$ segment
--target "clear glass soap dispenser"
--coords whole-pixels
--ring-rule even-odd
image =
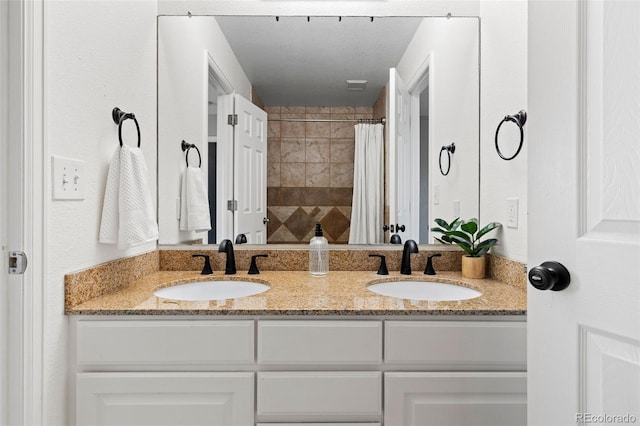
[[[320,223],[317,223],[315,229],[315,236],[311,239],[309,247],[309,271],[312,276],[325,276],[328,274],[329,248],[327,239],[323,237],[323,231]]]

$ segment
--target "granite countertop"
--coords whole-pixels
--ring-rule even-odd
[[[162,271],[145,276],[114,292],[97,297],[80,304],[64,307],[67,315],[347,315],[526,315],[526,289],[518,286],[491,279],[464,279],[459,272],[439,272],[434,276],[426,276],[419,270],[408,276],[393,272],[387,276],[381,276],[369,271],[332,271],[325,277],[311,277],[307,271],[263,271],[258,275],[248,275],[244,272],[233,275],[225,275],[218,272],[213,275],[204,276],[195,271]],[[264,283],[271,287],[268,291],[252,296],[235,299],[206,301],[179,301],[160,298],[153,295],[154,290],[176,284],[210,280],[243,280]],[[373,282],[400,280],[433,281],[462,285],[482,292],[481,296],[474,299],[442,302],[405,300],[378,295],[365,288]]]

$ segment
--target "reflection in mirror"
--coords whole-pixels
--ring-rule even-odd
[[[329,243],[387,243],[393,234],[422,243],[433,242],[429,230],[434,218],[478,217],[479,196],[479,27],[477,18],[404,18],[324,17],[263,17],[161,16],[158,25],[158,167],[160,244],[171,244],[198,241],[211,244],[244,233],[249,243],[308,243],[316,223],[321,223]],[[180,178],[186,163],[179,146],[183,139],[200,147],[207,180],[212,229],[207,233],[179,231]],[[368,120],[366,126],[383,128],[378,171],[360,175],[357,163],[355,124]],[[456,152],[448,176],[441,175],[437,159],[442,145],[456,144]],[[373,237],[363,240],[353,240],[354,231],[366,216],[375,216],[374,221],[363,226]],[[357,208],[353,196],[359,202],[378,193],[379,207]],[[260,108],[237,108],[247,100]],[[358,190],[359,175],[364,189]],[[365,163],[374,157],[364,154]],[[375,185],[374,173],[381,181]]]

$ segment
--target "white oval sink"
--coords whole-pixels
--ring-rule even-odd
[[[381,295],[412,300],[441,301],[449,301],[473,299],[480,296],[482,293],[476,290],[462,286],[436,282],[412,281],[394,281],[392,282],[385,282],[369,285],[368,290]]]
[[[154,295],[161,298],[188,301],[219,300],[245,297],[261,293],[267,291],[270,287],[264,284],[254,282],[225,280],[226,281],[207,281],[190,283],[161,288],[155,291]]]

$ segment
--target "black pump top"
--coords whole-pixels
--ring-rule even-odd
[[[320,223],[317,223],[315,226],[315,236],[318,237],[322,237],[323,235],[323,231]]]

